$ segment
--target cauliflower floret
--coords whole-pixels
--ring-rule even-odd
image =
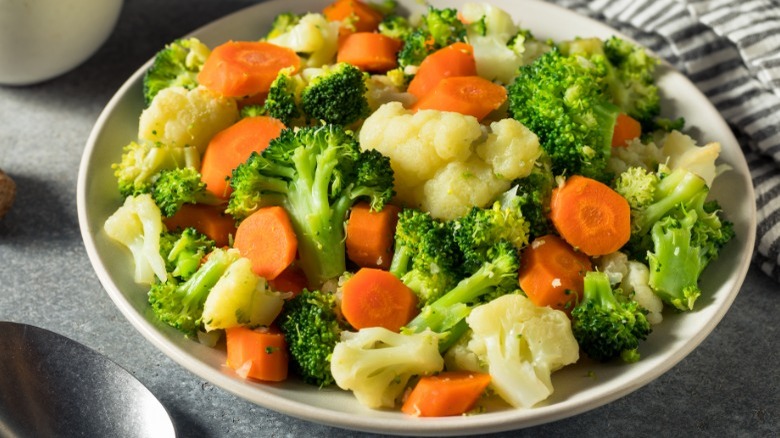
[[[400,102],[407,108],[411,107],[416,101],[416,97],[400,88],[392,79],[385,75],[371,75],[366,82],[367,89],[366,96],[370,110],[373,112],[386,103],[396,101]]]
[[[238,121],[239,113],[234,99],[222,97],[203,87],[197,87],[191,90],[180,87],[169,87],[160,91],[154,98],[149,106],[141,114],[139,124],[139,139],[176,147],[182,147],[189,146],[197,148],[198,152],[202,155],[211,138],[218,132]]]
[[[644,143],[639,138],[631,140],[625,147],[620,147],[612,148],[610,157],[607,166],[607,170],[617,175],[622,173],[631,167],[640,167],[648,171],[653,172],[657,170],[659,164],[665,163],[666,159],[659,148],[654,142]]]
[[[709,143],[703,146],[698,146],[695,141],[691,137],[676,131],[671,131],[662,142],[661,153],[669,157],[667,164],[670,169],[684,168],[696,174],[704,179],[708,187],[711,187],[713,181],[718,172],[715,162],[719,155],[721,150],[720,143],[714,142]]]
[[[360,146],[365,150],[375,149],[390,158],[395,177],[396,201],[407,206],[424,209],[439,219],[451,219],[464,213],[474,206],[485,206],[510,187],[511,180],[528,175],[533,167],[540,152],[538,138],[517,121],[509,119],[494,122],[488,127],[482,126],[474,117],[452,112],[429,110],[415,112],[405,109],[400,102],[391,102],[380,106],[363,124],[359,136]]]
[[[621,284],[624,293],[629,294],[637,303],[648,311],[646,318],[650,324],[655,325],[661,323],[663,319],[662,313],[664,305],[660,297],[655,294],[649,284],[649,269],[645,264],[635,261],[629,261],[627,265],[627,274]]]
[[[231,264],[210,291],[205,301],[202,316],[206,331],[228,328],[241,325],[258,326],[269,326],[281,312],[284,301],[283,295],[269,291],[265,279],[255,274],[252,270],[250,259],[241,257]],[[233,248],[227,251],[238,251]]]
[[[527,177],[532,171],[541,151],[538,137],[521,123],[513,119],[504,119],[490,124],[490,131],[485,141],[476,147],[476,151],[480,158],[491,165],[494,173],[505,179],[510,180]]]
[[[338,39],[340,23],[336,21],[328,21],[321,13],[308,13],[302,17],[298,23],[287,32],[267,41],[271,43],[290,48],[301,56],[304,66],[309,67],[321,67],[325,65],[334,63],[338,46]]]
[[[162,281],[167,281],[167,272],[165,266],[165,261],[160,253],[160,236],[164,228],[161,212],[149,193],[126,197],[124,204],[115,211],[104,223],[104,230],[110,238],[120,243],[129,249],[133,257],[135,266],[134,282],[144,284],[151,284],[156,278]]]
[[[547,307],[538,307],[520,293],[502,296],[487,303],[474,308],[466,320],[472,331],[468,346],[486,366],[492,379],[491,386],[498,395],[512,406],[528,408],[547,398],[553,391],[551,373],[579,359],[579,347],[572,333],[570,320],[564,312]]]
[[[457,161],[449,163],[424,184],[423,189],[424,197],[421,202],[421,207],[424,211],[428,211],[434,217],[447,220],[451,220],[465,215],[474,206],[486,206],[500,194],[508,190],[511,184],[510,180],[499,178],[488,164],[476,157],[472,158],[464,162]]]
[[[487,3],[466,3],[458,10],[466,23],[482,23],[485,26],[468,26],[467,31],[469,43],[473,46],[477,72],[480,76],[506,84],[512,81],[523,61],[523,54],[517,52],[507,45],[510,39],[518,33],[518,27],[513,20],[511,15],[505,11]]]
[[[620,284],[628,273],[628,258],[626,254],[619,251],[618,251],[599,257],[595,260],[596,270],[603,272],[608,276],[611,285],[615,285]]]
[[[361,404],[370,408],[393,407],[412,377],[436,373],[443,369],[443,359],[438,349],[438,336],[429,330],[412,335],[400,334],[380,327],[362,328],[357,332],[342,332],[342,339],[336,346],[331,357],[331,372],[339,388],[352,391]]]

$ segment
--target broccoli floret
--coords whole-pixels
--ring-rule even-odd
[[[443,360],[437,348],[437,336],[430,331],[414,334],[401,334],[379,327],[363,328],[357,332],[343,332],[341,341],[335,346],[330,363],[332,373],[338,386],[346,390],[351,390],[361,404],[370,408],[393,408],[412,377],[436,373],[443,369]]]
[[[201,179],[201,174],[195,169],[190,167],[179,168],[162,170],[151,187],[151,195],[165,217],[172,217],[185,203],[196,204],[198,203],[214,205],[224,202],[206,189],[206,185]]]
[[[112,165],[120,194],[124,197],[150,192],[153,184],[162,170],[187,167],[200,168],[200,155],[197,148],[187,146],[183,147],[168,146],[159,143],[145,142],[130,142],[124,149],[120,162]]]
[[[552,228],[549,216],[550,201],[552,192],[556,185],[555,177],[552,171],[551,161],[546,153],[542,154],[536,161],[531,173],[526,177],[514,180],[511,188],[500,196],[498,200],[502,205],[513,205],[519,207],[525,220],[529,225],[529,234],[536,237],[548,234]]]
[[[603,47],[604,53],[612,66],[612,77],[609,83],[609,93],[612,97],[612,101],[626,113],[640,122],[647,132],[651,129],[660,113],[660,97],[658,88],[655,83],[655,70],[659,62],[657,58],[651,56],[644,48],[626,40],[613,36],[605,41]]]
[[[584,278],[583,300],[572,311],[572,331],[582,350],[591,358],[598,361],[607,361],[620,357],[626,362],[636,362],[640,358],[638,350],[639,342],[645,340],[652,330],[651,326],[646,318],[646,311],[633,300],[620,300],[613,291],[606,273],[595,271],[589,271]]]
[[[565,56],[558,48],[554,48],[529,65],[521,67],[520,73],[508,88],[509,114],[526,126],[538,136],[542,147],[551,159],[553,173],[557,175],[580,174],[603,181],[610,180],[605,170],[611,149],[611,140],[616,119],[620,109],[610,101],[602,86],[609,71],[609,64],[605,57]]]
[[[398,59],[400,67],[418,66],[426,56],[433,52],[456,42],[462,42],[466,40],[466,27],[458,18],[456,9],[450,8],[438,9],[430,5],[428,10],[421,18],[420,24],[403,39],[404,44],[398,55]]]
[[[197,76],[210,53],[210,49],[196,38],[178,39],[167,45],[155,55],[152,65],[145,73],[143,80],[143,94],[147,107],[159,91],[170,86],[180,86],[188,89],[192,89],[198,86]]]
[[[192,227],[189,227],[182,230],[176,231],[165,231],[161,234],[160,243],[160,252],[165,262],[166,271],[178,281],[187,281],[198,269],[204,256],[212,251],[216,243]]]
[[[659,177],[657,173],[649,171],[642,167],[634,166],[628,168],[623,172],[614,180],[613,185],[614,190],[625,198],[628,202],[632,210],[637,211],[643,209],[652,203],[655,199],[655,191],[659,181]]]
[[[210,253],[207,259],[189,279],[181,283],[170,277],[167,281],[153,283],[148,294],[148,299],[154,313],[160,320],[182,332],[189,337],[195,336],[204,324],[202,319],[204,304],[209,293],[227,270],[230,265],[240,258],[237,249],[225,250],[217,248]]]
[[[378,24],[378,32],[387,36],[401,40],[407,39],[413,30],[413,29],[408,20],[403,16],[394,14],[384,15],[383,20]]]
[[[264,114],[278,119],[287,126],[291,126],[292,122],[298,120],[302,115],[300,107],[300,94],[305,84],[299,75],[294,75],[292,68],[285,68],[280,71],[271,85],[266,99],[263,106]]]
[[[253,104],[249,105],[246,105],[241,108],[239,114],[240,118],[245,118],[259,116],[263,116],[267,115],[267,113],[264,105],[258,104]]]
[[[471,311],[474,306],[481,303],[485,295],[495,298],[503,294],[516,292],[518,283],[519,255],[515,247],[507,241],[501,241],[492,247],[488,254],[490,261],[484,263],[479,269],[469,276],[463,279],[452,289],[435,301],[424,306],[419,314],[402,329],[404,333],[418,333],[428,329],[440,334],[440,350],[444,351],[455,342],[468,328],[464,319]]]
[[[336,300],[334,294],[317,290],[306,290],[285,303],[281,314],[277,320],[280,328],[285,337],[291,357],[291,364],[293,368],[305,382],[322,387],[327,386],[335,382],[331,372],[331,355],[336,345],[339,341],[341,332],[347,328],[346,324],[338,317]]]
[[[277,14],[273,21],[271,28],[265,37],[268,40],[278,37],[290,31],[295,25],[299,23],[301,16],[297,14],[289,12]]]
[[[286,129],[261,153],[254,153],[233,171],[230,182],[232,191],[226,212],[241,220],[262,206],[278,205],[284,207],[289,215],[298,239],[298,249],[301,266],[313,288],[317,288],[327,280],[338,277],[346,270],[344,225],[348,211],[358,199],[367,199],[374,210],[380,210],[393,196],[393,173],[388,159],[375,150],[361,151],[353,133],[335,124],[295,129]]]
[[[421,306],[434,301],[455,286],[461,277],[460,270],[461,255],[456,243],[449,223],[436,220],[428,213],[415,209],[405,208],[400,212],[396,228],[393,259],[389,270],[416,293]]]
[[[655,185],[648,184],[640,171],[634,178],[622,183],[624,187],[633,181],[652,192],[652,203],[646,204],[644,208],[632,210],[632,236],[645,236],[659,220],[681,204],[689,203],[701,196],[706,196],[709,190],[704,179],[684,168],[678,168],[667,174],[661,173]],[[636,186],[631,197],[637,197],[642,196]],[[621,179],[625,177],[630,177],[632,171],[628,170],[621,175]]]
[[[395,14],[399,3],[395,0],[382,0],[380,1],[372,1],[367,3],[370,7],[384,16]]]
[[[367,75],[353,65],[346,63],[340,63],[324,69],[322,73],[312,78],[300,94],[300,105],[303,112],[308,118],[338,125],[348,125],[367,116],[369,112],[368,102],[365,95],[367,91],[366,81]]]

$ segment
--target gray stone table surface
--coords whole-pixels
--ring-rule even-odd
[[[254,2],[238,0],[177,0],[173,1],[127,0],[117,27],[107,43],[91,58],[76,69],[48,82],[25,87],[0,87],[0,167],[18,183],[18,196],[14,208],[0,223],[0,319],[28,323],[67,335],[102,353],[130,371],[153,392],[168,409],[181,437],[297,436],[370,436],[366,434],[318,425],[267,410],[217,388],[180,367],[144,339],[117,310],[99,282],[89,262],[79,231],[76,201],[77,172],[86,139],[102,108],[126,78],[166,43],[210,21]],[[724,319],[695,351],[659,379],[608,405],[557,422],[503,434],[507,436],[776,436],[780,433],[780,317],[780,286],[752,266],[742,289]]]

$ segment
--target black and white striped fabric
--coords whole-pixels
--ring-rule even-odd
[[[604,22],[638,41],[655,52],[689,77],[716,107],[731,127],[740,143],[748,163],[757,198],[757,245],[753,260],[766,273],[780,282],[780,0],[547,0]]]

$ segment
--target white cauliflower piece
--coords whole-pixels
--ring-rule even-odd
[[[666,158],[659,147],[653,142],[644,143],[637,138],[632,140],[624,147],[619,147],[613,148],[607,166],[607,170],[617,175],[622,173],[631,167],[640,167],[651,172],[655,172],[660,164],[666,163]]]
[[[298,23],[285,33],[268,40],[268,42],[292,49],[301,56],[304,67],[321,67],[335,62],[338,45],[338,39],[340,23],[336,21],[328,21],[321,13],[309,13],[300,18]]]
[[[512,406],[529,408],[550,396],[553,391],[551,373],[579,359],[579,347],[572,333],[570,320],[564,312],[547,307],[536,306],[527,298],[519,293],[500,297],[473,309],[466,321],[473,332],[467,347],[474,352],[486,366],[492,379],[491,386],[498,395]]]
[[[476,151],[480,158],[491,165],[493,171],[503,179],[512,180],[527,177],[532,171],[537,160],[541,154],[541,150],[538,137],[521,123],[513,119],[503,119],[490,124],[490,130],[485,141],[476,146]]]
[[[148,107],[141,113],[138,134],[139,139],[174,147],[183,147],[188,146],[195,147],[202,156],[208,143],[215,134],[236,122],[240,116],[235,99],[222,97],[203,87],[197,87],[191,90],[180,87],[169,87],[160,91],[154,98]]]
[[[646,317],[649,323],[653,325],[661,323],[663,319],[662,313],[664,305],[660,297],[655,294],[649,284],[649,269],[645,264],[635,261],[629,261],[627,265],[627,274],[621,285],[623,292],[629,294],[637,303],[648,311]]]
[[[679,168],[684,168],[701,177],[705,180],[708,187],[712,187],[712,183],[718,172],[715,162],[719,155],[721,150],[721,145],[717,142],[712,142],[702,146],[698,146],[695,140],[688,136],[677,131],[671,131],[662,142],[661,151],[668,159],[667,165],[673,170]]]
[[[366,96],[370,110],[373,112],[383,105],[390,102],[397,101],[402,103],[404,107],[409,108],[416,102],[416,97],[402,89],[392,79],[385,75],[371,75],[366,82],[367,89]]]
[[[428,211],[434,217],[447,220],[455,219],[464,215],[474,206],[486,206],[500,194],[508,190],[512,181],[498,177],[490,165],[476,157],[474,157],[464,162],[458,161],[450,162],[423,185],[423,192],[424,196],[421,202],[421,207],[424,211]]]
[[[242,325],[255,326],[269,326],[281,312],[284,299],[281,294],[270,291],[264,278],[257,275],[252,271],[251,260],[240,256],[235,262],[231,263],[227,269],[210,291],[205,301],[202,316],[206,332]],[[227,250],[239,252],[232,248]]]
[[[342,332],[342,339],[335,347],[331,357],[331,372],[337,385],[344,390],[351,390],[361,404],[370,408],[394,407],[397,400],[405,390],[408,382],[412,377],[432,374],[443,370],[443,360],[438,349],[438,336],[429,330],[420,333],[409,335],[397,333],[380,327],[362,328],[357,332]]]
[[[144,284],[151,284],[156,278],[160,281],[167,281],[167,273],[164,260],[160,252],[160,236],[164,228],[161,212],[149,193],[126,197],[124,204],[117,209],[104,223],[104,230],[109,237],[127,247],[133,256],[135,268],[134,273],[134,282]]]
[[[596,270],[603,272],[608,276],[611,285],[615,285],[620,284],[628,273],[628,258],[626,254],[619,251],[618,251],[599,257],[595,259]]]
[[[466,3],[458,10],[466,23],[477,23],[484,20],[484,32],[481,27],[467,26],[467,32],[468,40],[474,49],[474,56],[478,75],[505,84],[511,83],[523,61],[523,53],[515,50],[507,45],[511,38],[517,34],[519,29],[508,12],[487,3]]]

